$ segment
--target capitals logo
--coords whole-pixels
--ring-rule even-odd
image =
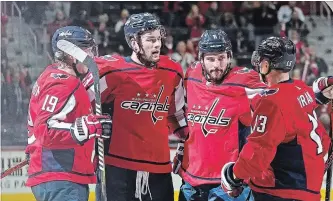
[[[259,95],[263,97],[264,96],[273,95],[277,93],[279,89],[277,88],[275,89],[266,89],[259,93]]]
[[[157,122],[158,121],[163,119],[163,116],[158,116],[157,117],[156,112],[161,112],[168,113],[169,107],[170,106],[168,103],[169,96],[167,96],[164,102],[165,103],[160,103],[160,100],[164,90],[164,85],[162,85],[156,98],[156,95],[153,95],[155,99],[147,99],[149,98],[144,99],[138,98],[131,101],[123,101],[121,104],[121,108],[125,109],[134,110],[135,114],[139,114],[142,112],[150,112],[151,114],[151,118],[153,123],[156,124]],[[146,94],[146,97],[148,97],[148,94]]]
[[[51,77],[53,77],[55,79],[67,79],[70,77],[68,75],[59,73],[51,73]]]
[[[201,124],[201,129],[204,136],[206,137],[210,134],[214,134],[219,130],[214,128],[208,129],[207,127],[208,125],[219,126],[227,126],[230,124],[231,118],[223,117],[223,116],[226,111],[226,109],[222,109],[219,114],[218,116],[213,116],[212,113],[214,110],[216,106],[219,101],[219,98],[216,98],[210,108],[207,108],[208,110],[207,114],[202,114],[188,113],[187,118],[188,118],[188,122],[192,122],[192,125],[194,125],[194,123],[198,123]]]
[[[245,67],[241,69],[235,72],[235,73],[240,74],[246,74],[251,72],[252,70],[248,68]]]

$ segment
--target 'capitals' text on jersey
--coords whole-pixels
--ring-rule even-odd
[[[200,105],[196,108],[195,109],[195,104],[193,108],[188,108],[189,112],[187,112],[187,117],[189,124],[192,124],[197,123],[201,124],[201,129],[204,136],[206,137],[210,134],[214,134],[218,131],[217,130],[216,128],[208,128],[206,127],[210,125],[213,126],[228,126],[230,122],[231,118],[228,118],[223,116],[226,110],[227,109],[221,109],[219,115],[218,113],[218,116],[211,115],[219,101],[219,98],[216,98],[210,107],[206,106],[201,109]]]

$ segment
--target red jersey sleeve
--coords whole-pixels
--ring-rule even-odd
[[[72,113],[76,108],[76,102],[80,100],[80,94],[75,92],[79,87],[81,83],[79,81],[73,92],[64,84],[58,83],[50,87],[45,90],[42,90],[40,96],[39,94],[38,103],[34,106],[37,106],[35,118],[33,122],[33,133],[43,146],[48,147],[63,145],[78,145],[71,136],[70,130],[71,126],[75,119]],[[31,118],[30,114],[28,118]],[[72,121],[68,120],[71,119]]]
[[[250,104],[248,99],[245,99],[241,102],[243,102],[240,106],[240,111],[239,120],[243,125],[247,126],[251,126],[252,114],[252,112],[250,108]]]
[[[118,85],[120,80],[119,79],[118,77],[114,75],[112,71],[110,71],[100,78],[100,82],[101,98],[101,102],[104,103],[108,103],[113,101],[114,99],[114,92]]]
[[[170,107],[169,106],[168,117],[168,125],[170,129],[170,133],[171,132],[175,134],[180,136],[178,137],[186,137],[186,132],[185,134],[181,133],[177,133],[177,131],[181,128],[187,127],[187,124],[185,116],[185,93],[183,79],[183,73],[181,68],[179,65],[178,72],[179,72],[181,76],[177,76],[176,80],[175,81],[176,84],[175,89],[173,93],[170,98],[171,98]]]
[[[109,55],[103,57],[95,58],[95,60],[99,68],[100,81],[99,82],[100,86],[101,100],[102,103],[108,103],[113,101],[114,100],[114,96],[113,95],[115,90],[120,83],[121,81],[120,77],[115,74],[117,74],[119,70],[116,70],[116,67],[120,61],[116,57]],[[94,106],[95,92],[92,79],[90,79],[90,81],[88,89],[89,96],[93,106]]]
[[[284,139],[286,134],[286,130],[284,120],[281,112],[277,105],[271,101],[266,99],[262,99],[255,111],[253,116],[252,125],[252,134],[249,135],[247,144],[243,148],[237,161],[234,167],[234,173],[237,178],[243,179],[247,179],[251,177],[260,176],[262,172],[268,168],[274,157],[276,153],[277,147]]]

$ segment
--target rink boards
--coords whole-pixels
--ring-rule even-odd
[[[21,170],[19,170],[1,180],[1,197],[0,201],[33,201],[35,200],[31,192],[30,188],[25,187],[25,182],[27,178],[27,165]],[[5,147],[7,148],[2,147],[1,156],[1,172],[6,169],[7,169],[24,160],[25,156],[23,147]],[[176,175],[171,175],[173,176],[173,180],[175,191],[175,198],[178,198],[178,194],[181,183],[180,177]],[[94,190],[94,185],[90,185],[91,189],[90,197],[89,201],[95,201]],[[324,180],[321,191],[322,197],[323,198],[325,194],[325,180]],[[171,150],[171,157],[173,157],[175,153],[175,150]],[[333,200],[333,192],[331,192],[331,200]]]

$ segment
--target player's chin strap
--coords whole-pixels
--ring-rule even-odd
[[[137,171],[136,183],[135,198],[137,198],[141,201],[142,201],[142,196],[141,198],[142,193],[144,195],[148,194],[147,193],[148,190],[151,199],[152,201],[152,196],[149,187],[149,172],[143,171]]]
[[[259,73],[261,78],[264,83],[268,83],[267,82],[266,76],[270,73],[272,69],[272,65],[273,65],[271,61],[269,63],[269,68],[267,72],[268,73],[263,74],[265,73],[261,73],[261,69],[259,66],[258,70],[258,74]]]

